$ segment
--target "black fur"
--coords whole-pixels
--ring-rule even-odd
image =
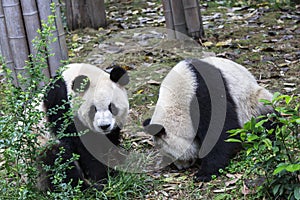
[[[228,165],[229,161],[241,148],[240,143],[230,143],[223,141],[228,138],[228,130],[239,128],[239,124],[238,117],[236,110],[236,106],[231,96],[227,86],[226,81],[221,74],[225,85],[226,97],[226,116],[222,132],[220,137],[218,141],[212,150],[208,155],[201,159],[201,166],[196,175],[195,179],[198,181],[211,181],[211,175],[219,175],[219,169],[224,167]],[[208,67],[214,70],[214,74],[222,72],[210,64],[198,62],[191,62],[194,64],[190,64],[190,68],[196,76],[198,84],[196,91],[196,97],[199,103],[200,117],[199,123],[199,127],[197,131],[197,135],[195,139],[201,144],[205,137],[210,123],[211,115],[211,101],[209,92],[206,84],[199,71],[203,69],[200,68]],[[219,123],[218,121],[213,123]]]
[[[129,77],[126,71],[126,70],[121,67],[117,66],[115,66],[112,70],[110,74],[110,78],[112,81],[117,83],[123,86],[128,84],[129,82]]]
[[[206,182],[211,180],[211,175],[219,175],[219,169],[227,166],[230,160],[241,148],[241,143],[231,143],[225,142],[229,135],[227,132],[228,130],[235,129],[240,127],[238,117],[236,110],[236,106],[232,98],[228,89],[226,81],[223,77],[220,70],[213,66],[202,62],[198,60],[188,60],[190,69],[196,77],[197,81],[196,96],[192,100],[190,107],[190,112],[193,126],[197,133],[195,140],[201,145],[204,140],[210,124],[211,120],[212,105],[211,104],[211,96],[208,88],[206,83],[204,79],[198,71],[204,70],[203,68],[207,68],[206,71],[210,71],[212,80],[218,80],[213,76],[221,75],[224,82],[225,89],[226,95],[226,118],[224,124],[223,129],[219,138],[216,144],[211,151],[203,158],[198,160],[197,163],[201,162],[201,166],[195,176],[195,181],[204,181]],[[153,124],[149,126],[151,118],[144,121],[143,126],[145,127],[145,131],[160,138],[164,134],[169,134],[164,132],[164,128],[152,128]],[[196,108],[192,105],[196,103],[199,105],[199,109],[194,109]],[[209,88],[212,89],[218,90],[218,88]],[[218,121],[213,123],[219,123]]]
[[[72,154],[76,154],[80,156],[79,161],[78,159],[79,168],[73,162],[71,165],[72,169],[66,169],[66,174],[67,176],[64,182],[68,183],[71,179],[73,187],[77,185],[79,180],[83,180],[82,190],[90,186],[84,179],[88,179],[94,182],[102,181],[103,184],[108,175],[108,168],[92,156],[82,143],[78,135],[78,131],[75,124],[79,127],[83,127],[83,126],[76,116],[73,118],[68,116],[69,123],[64,131],[63,129],[66,124],[66,113],[70,111],[71,107],[68,98],[68,93],[65,81],[61,78],[52,84],[45,98],[44,103],[45,108],[48,115],[48,121],[52,124],[56,124],[50,129],[57,137],[61,132],[64,134],[73,134],[77,136],[67,137],[65,136],[59,139],[60,143],[52,148],[46,151],[44,156],[41,158],[43,163],[51,166],[53,165],[59,151],[59,147],[63,147],[65,151],[62,162],[64,162],[72,157]],[[107,137],[113,144],[118,145],[120,137],[120,128],[116,127],[108,136],[103,135],[103,137]],[[54,187],[50,179],[46,182],[50,183],[49,189],[53,190]],[[62,107],[55,112],[48,112],[58,107]],[[104,153],[107,152],[107,149],[103,149]],[[90,112],[95,112],[94,110]]]
[[[115,105],[116,104],[110,103],[109,106],[109,110],[112,114],[112,115],[116,116],[118,114],[119,110]]]
[[[90,108],[88,114],[90,121],[93,121],[95,116],[96,111],[96,107],[94,105],[90,106]]]
[[[150,123],[151,122],[151,118],[147,118],[149,119],[144,120],[143,125],[143,127],[147,127]],[[146,130],[146,132],[147,132],[147,131]]]
[[[49,166],[53,166],[62,148],[64,149],[64,152],[61,157],[62,159],[60,164],[65,163],[72,158],[72,152],[73,154],[72,145],[69,144],[71,143],[66,143],[66,141],[62,141],[61,143],[55,144],[50,145],[46,148],[38,159],[43,164]],[[71,185],[74,187],[77,185],[79,180],[83,180],[82,188],[83,190],[89,187],[88,183],[85,179],[82,170],[76,166],[75,162],[74,162],[69,165],[70,168],[65,171],[66,175],[66,177],[63,181],[67,183],[71,181]],[[55,188],[51,181],[53,177],[54,173],[53,171],[49,171],[48,173],[47,171],[47,178],[40,184],[44,184],[43,187],[48,187],[48,189],[54,192]],[[40,169],[40,171],[45,171],[42,169]]]
[[[71,87],[73,91],[80,92],[84,92],[88,89],[90,85],[90,81],[87,76],[83,75],[79,75],[81,76],[77,76],[72,83],[72,87]]]

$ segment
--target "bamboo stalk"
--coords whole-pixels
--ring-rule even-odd
[[[202,26],[202,22],[199,5],[197,0],[184,0],[183,3],[184,10],[188,31],[189,36],[191,36],[195,38],[200,38],[204,37],[204,32]]]
[[[163,0],[162,3],[163,3],[164,13],[166,24],[167,31],[167,35],[169,39],[175,39],[176,36],[174,30],[173,13],[172,14],[171,4],[170,0]]]
[[[188,34],[193,37],[197,35],[199,35],[200,25],[199,25],[200,23],[198,9],[198,2],[195,0],[186,0],[182,2],[184,3],[183,4],[184,10],[186,22],[187,22]]]
[[[9,39],[9,43],[13,57],[15,68],[14,69],[17,74],[20,73],[24,75],[22,76],[25,76],[24,71],[25,62],[28,58],[29,52],[28,45],[26,39],[25,31],[22,18],[21,11],[20,2],[17,0],[7,0],[3,2],[2,7],[3,5],[4,14],[6,22],[8,38]]]
[[[92,28],[97,29],[100,27],[105,27],[106,25],[106,16],[105,9],[104,0],[87,0],[86,5],[87,3],[87,11],[89,18],[90,23],[91,21],[91,26]],[[88,26],[88,24],[85,25]]]
[[[65,1],[66,5],[66,9],[67,23],[69,29],[72,30],[89,27],[96,29],[100,27],[105,27],[106,25],[106,16],[105,11],[104,0],[84,0],[86,1],[78,0],[67,0]]]
[[[5,60],[6,65],[12,72],[13,83],[17,86],[19,86],[18,83],[16,74],[14,68],[15,70],[15,67],[9,44],[8,38],[6,25],[3,8],[2,5],[2,0],[0,0],[0,39],[0,47],[1,53]]]
[[[40,35],[37,32],[37,30],[41,28],[40,23],[39,14],[37,8],[36,1],[34,0],[21,0],[21,4],[23,17],[25,23],[25,27],[27,36],[27,41],[29,45],[30,53],[31,54],[36,57],[37,51],[32,42],[33,40],[34,39]],[[43,69],[43,74],[48,77],[50,77],[49,69],[48,68],[44,68],[46,69]]]
[[[83,1],[73,0],[67,0],[65,1],[66,5],[66,9],[67,25],[70,30],[76,30],[74,29],[82,28],[82,24],[84,23],[84,17],[82,20],[81,12],[82,12],[81,10],[84,6]]]
[[[51,43],[49,46],[48,51],[54,56],[50,56],[48,60],[49,64],[49,69],[51,77],[54,77],[56,74],[57,69],[58,69],[61,64],[60,62],[62,59],[62,55],[60,49],[59,41],[57,39],[56,41]],[[51,11],[50,6],[51,0],[36,0],[37,4],[38,12],[39,10],[40,20],[47,22],[49,14],[50,15],[51,15]],[[57,38],[58,38],[58,34],[57,30],[52,33],[53,35],[54,36],[50,39]]]
[[[200,38],[204,38],[205,36],[205,32],[203,27],[203,23],[201,11],[199,4],[198,5],[199,9],[198,7],[199,14],[200,26]]]
[[[67,47],[65,33],[61,18],[61,14],[60,5],[58,0],[53,0],[53,2],[57,5],[56,8],[56,13],[55,11],[56,19],[56,25],[58,33],[58,40],[60,47],[60,51],[62,55],[62,59],[65,60],[69,59],[68,58],[68,49]]]
[[[182,0],[171,0],[171,6],[173,15],[174,28],[177,40],[178,39],[182,39],[186,38],[183,36],[187,35],[187,28],[185,20],[184,10],[183,7]]]
[[[26,33],[30,51],[31,54],[36,55],[36,51],[34,47],[33,46],[32,41],[37,35],[38,37],[37,31],[40,27],[40,25],[38,13],[36,5],[35,0],[21,0],[21,4],[23,17],[25,25]]]

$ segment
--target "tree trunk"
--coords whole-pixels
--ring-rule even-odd
[[[106,25],[106,15],[105,11],[104,0],[66,0],[66,8],[67,24],[69,29],[72,30],[88,27],[92,28],[97,29],[100,27],[105,27]]]
[[[173,18],[174,26],[175,34],[177,39],[182,39],[186,38],[183,36],[187,35],[187,27],[186,22],[185,15],[182,2],[181,0],[171,0],[171,6]]]
[[[183,0],[183,4],[186,21],[188,29],[188,35],[194,38],[203,38],[204,36],[204,32],[202,23],[202,19],[198,2],[197,0]]]
[[[162,2],[163,4],[164,12],[166,23],[167,32],[168,38],[176,38],[175,35],[174,29],[174,25],[172,11],[170,0],[163,0]]]
[[[185,39],[187,35],[195,39],[199,39],[204,37],[204,32],[200,10],[198,0],[163,0],[163,5],[166,22],[166,26],[168,30],[168,37],[171,39]]]

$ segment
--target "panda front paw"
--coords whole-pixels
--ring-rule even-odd
[[[100,192],[104,189],[104,184],[94,184],[93,187],[94,189]]]
[[[199,173],[199,171],[195,174],[194,181],[197,182],[208,182],[212,180],[212,175],[210,173],[206,173],[201,171]]]

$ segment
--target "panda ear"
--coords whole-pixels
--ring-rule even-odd
[[[126,70],[118,66],[115,66],[110,73],[110,79],[114,82],[120,84],[122,86],[124,86],[128,84],[129,82],[129,78],[128,74]]]
[[[158,124],[151,124],[149,125],[145,126],[147,127],[143,127],[145,128],[145,132],[146,132],[151,135],[158,137],[160,137],[164,135],[166,135],[166,133],[165,129],[162,125]]]
[[[146,119],[143,123],[143,127],[145,127],[149,125],[151,121],[151,118]]]
[[[89,87],[90,85],[90,81],[88,77],[84,75],[79,75],[81,76],[78,76],[73,80],[72,85],[72,90],[76,92],[82,93],[86,91]]]

